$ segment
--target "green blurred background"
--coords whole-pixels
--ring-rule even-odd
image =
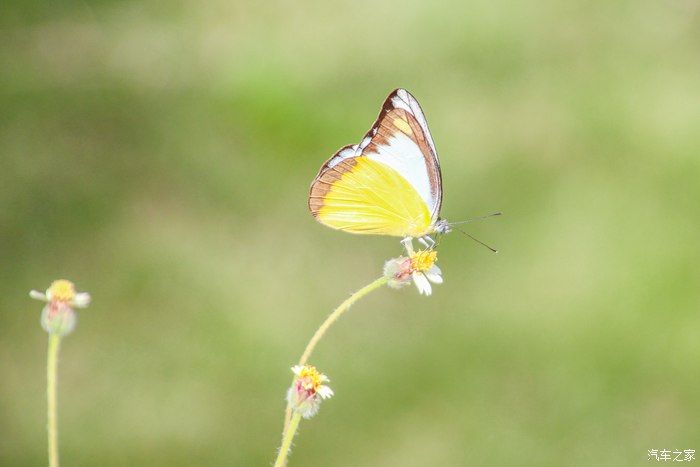
[[[454,221],[500,209],[506,216],[470,226],[469,232],[501,249],[497,256],[455,232],[441,243],[440,262],[446,281],[427,299],[412,289],[378,291],[360,303],[330,331],[311,361],[330,376],[337,397],[324,404],[317,418],[302,424],[291,466],[646,465],[649,449],[700,449],[700,247],[700,5],[694,1],[578,1],[360,2],[107,1],[5,1],[0,8],[0,465],[45,465],[45,336],[38,323],[41,304],[27,298],[28,289],[45,289],[54,278],[66,277],[93,295],[93,305],[80,313],[77,330],[63,342],[59,372],[61,461],[67,466],[271,465],[278,444],[290,369],[318,324],[348,294],[378,276],[384,260],[401,253],[397,239],[353,236],[319,226],[306,211],[307,188],[321,163],[340,146],[358,141],[373,121],[386,94],[401,85],[421,101],[442,159],[445,195],[442,215]]]

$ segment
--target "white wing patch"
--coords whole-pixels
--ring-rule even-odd
[[[395,170],[409,182],[416,190],[428,207],[429,211],[433,212],[436,203],[432,195],[425,158],[417,144],[402,132],[398,132],[393,135],[389,141],[389,145],[373,145],[365,152],[365,156],[372,160],[385,164]],[[374,148],[378,148],[378,152],[374,152]]]
[[[395,96],[392,99],[392,103],[394,107],[404,109],[413,115],[420,125],[426,137],[436,159],[437,159],[437,152],[430,132],[425,117],[419,104],[415,98],[410,93],[404,89],[398,89]]]
[[[351,145],[353,146],[348,146],[342,149],[331,159],[327,163],[328,168],[332,168],[343,160],[349,158],[357,156],[357,151],[358,145]]]
[[[359,145],[355,145],[347,146],[343,148],[333,157],[328,161],[327,166],[330,168],[332,168],[343,160],[354,157],[358,157],[362,155],[362,152],[365,148],[370,143],[372,138],[368,135],[363,139]]]

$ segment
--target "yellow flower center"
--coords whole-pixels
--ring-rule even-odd
[[[320,387],[322,383],[321,379],[321,375],[314,366],[307,365],[303,367],[298,376],[301,381],[302,379],[302,386],[307,390],[312,390],[316,391]]]
[[[67,280],[56,280],[50,285],[49,291],[52,300],[56,300],[64,302],[68,302],[72,301],[75,297],[76,293],[74,284]]]
[[[433,250],[421,250],[411,255],[411,265],[413,270],[421,272],[424,272],[430,269],[437,260],[437,251]]]

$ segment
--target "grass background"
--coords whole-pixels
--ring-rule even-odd
[[[59,369],[61,459],[68,466],[270,465],[278,444],[289,370],[317,325],[339,301],[378,275],[384,260],[401,252],[396,239],[347,235],[319,226],[306,211],[307,188],[321,163],[340,146],[358,141],[373,121],[386,94],[398,85],[410,89],[422,102],[441,156],[445,193],[443,216],[453,221],[499,209],[506,216],[471,226],[470,232],[502,250],[496,256],[456,233],[442,241],[439,257],[446,281],[428,299],[411,290],[375,292],[338,323],[319,347],[312,361],[331,377],[336,395],[311,422],[303,422],[290,465],[324,466],[529,465],[637,465],[647,463],[647,449],[700,449],[700,338],[700,206],[700,10],[696,1],[581,1],[357,2],[107,1],[5,1],[0,6],[0,412],[0,465],[45,465],[45,335],[38,324],[41,306],[26,294],[64,276],[93,294],[94,304],[80,314],[77,331],[64,341]]]

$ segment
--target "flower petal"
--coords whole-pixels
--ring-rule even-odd
[[[29,293],[29,296],[34,299],[44,301],[48,301],[48,300],[47,296],[43,293],[35,290],[31,290]]]
[[[322,399],[327,399],[333,396],[335,394],[334,393],[330,387],[323,385],[316,390],[317,394],[321,396]]]
[[[303,367],[299,365],[294,365],[296,366],[291,367],[291,369],[295,375],[299,375]]]
[[[424,273],[428,280],[436,284],[440,284],[443,283],[443,279],[437,266],[433,266],[428,271]]]
[[[78,308],[84,308],[88,306],[89,305],[91,301],[91,297],[89,293],[77,293],[73,301],[73,305]]]
[[[424,294],[428,296],[431,295],[432,289],[430,283],[427,279],[423,273],[413,272],[412,275],[415,284],[420,294]]]

